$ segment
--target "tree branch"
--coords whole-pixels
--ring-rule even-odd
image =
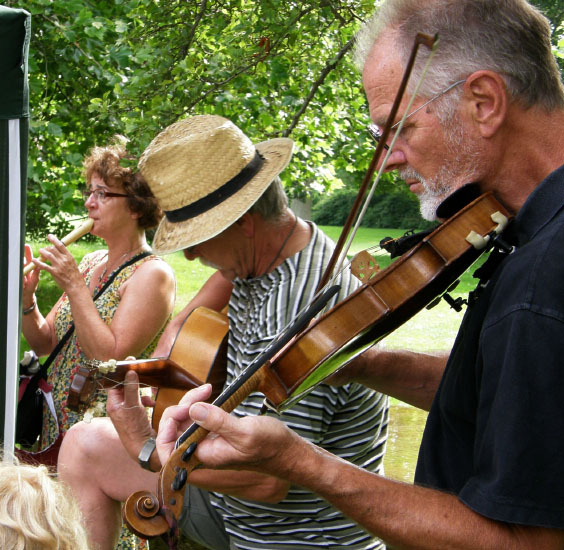
[[[193,23],[189,34],[188,39],[184,46],[180,50],[180,54],[179,58],[183,60],[186,56],[191,46],[194,39],[195,34],[200,22],[204,15],[207,5],[207,0],[201,0],[197,14]]]
[[[354,35],[340,50],[332,61],[327,64],[317,79],[313,83],[311,88],[300,108],[294,116],[288,128],[281,133],[281,137],[288,137],[297,125],[301,117],[304,113],[315,96],[318,90],[330,73],[335,69],[346,54],[352,47],[355,41]]]

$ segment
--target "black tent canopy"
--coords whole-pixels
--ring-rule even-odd
[[[31,23],[30,15],[25,10],[8,8],[0,5],[0,103],[0,259],[2,267],[0,273],[0,390],[4,396],[3,404],[0,408],[0,437],[6,458],[11,455],[14,447],[15,415],[17,396],[17,388],[21,303],[22,259],[24,242],[27,156],[28,147],[29,105],[27,75],[27,65]]]

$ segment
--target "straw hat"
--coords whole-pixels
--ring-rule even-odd
[[[219,116],[201,115],[182,120],[166,128],[150,144],[142,154],[138,166],[165,213],[153,239],[153,249],[159,253],[169,253],[192,246],[216,236],[242,216],[261,196],[272,181],[287,165],[292,155],[293,141],[286,138],[277,138],[253,145],[249,138],[229,120]]]

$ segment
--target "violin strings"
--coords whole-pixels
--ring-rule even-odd
[[[97,385],[98,383],[98,390],[102,390],[106,391],[110,389],[115,389],[121,386],[125,386],[131,383],[126,381],[118,382],[104,375],[100,375],[96,380]],[[153,388],[150,384],[139,382],[138,384],[140,389]],[[102,382],[106,382],[109,381],[113,383],[104,385]]]

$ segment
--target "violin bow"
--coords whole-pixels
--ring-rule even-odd
[[[383,173],[387,160],[392,152],[396,140],[400,133],[411,106],[423,81],[438,43],[438,35],[433,36],[423,33],[417,33],[408,62],[390,112],[367,171],[364,177],[352,207],[348,215],[332,255],[317,288],[317,292],[328,284],[335,267],[342,264],[370,201]],[[391,130],[416,60],[417,53],[421,45],[427,47],[431,52],[420,78],[411,97],[397,130],[388,149],[365,203],[352,232],[351,228],[358,214],[367,189],[371,181]],[[350,232],[350,237],[345,245]]]

